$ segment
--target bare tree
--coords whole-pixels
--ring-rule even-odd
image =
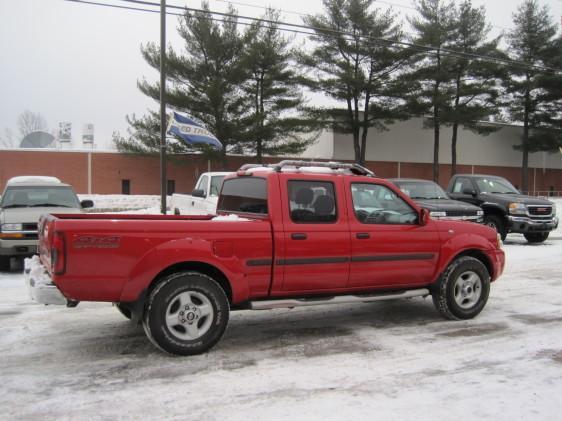
[[[22,139],[28,134],[33,132],[42,130],[46,130],[47,126],[46,120],[42,117],[40,113],[36,113],[26,110],[18,117],[17,123],[20,134]]]
[[[3,136],[0,137],[0,146],[8,148],[13,148],[14,146],[14,142],[12,130],[8,128],[5,128]]]

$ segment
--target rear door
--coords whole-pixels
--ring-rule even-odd
[[[300,292],[308,291],[333,290],[346,287],[349,277],[350,251],[350,239],[347,221],[345,198],[343,194],[343,181],[341,177],[325,176],[326,177],[300,174],[279,174],[283,212],[284,240],[284,250],[277,250],[276,265],[283,266],[283,279],[282,290]]]
[[[346,179],[348,200],[350,204],[350,226],[352,250],[349,287],[378,287],[391,288],[397,286],[413,286],[426,284],[432,281],[440,250],[440,241],[435,225],[431,221],[425,225],[420,224],[417,210],[396,192],[385,185],[371,182],[354,182]]]

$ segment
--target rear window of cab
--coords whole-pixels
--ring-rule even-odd
[[[267,186],[266,179],[257,177],[242,177],[224,180],[217,208],[217,212],[232,212],[243,213],[268,214],[267,193]]]

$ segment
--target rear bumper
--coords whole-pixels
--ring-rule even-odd
[[[552,231],[558,227],[559,221],[557,217],[554,217],[550,220],[541,221],[537,221],[527,217],[508,216],[509,226],[510,232],[519,233],[546,232]]]
[[[31,299],[38,303],[48,305],[68,305],[69,301],[52,282],[48,273],[39,260],[37,255],[25,260],[24,273],[25,282]]]

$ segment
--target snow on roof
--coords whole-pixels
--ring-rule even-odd
[[[56,177],[46,176],[17,176],[9,179],[7,184],[28,183],[53,183],[60,184],[61,180]]]

